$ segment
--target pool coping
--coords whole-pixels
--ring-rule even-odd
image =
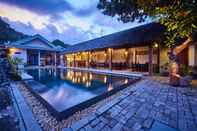
[[[45,66],[47,67],[39,66],[34,66],[36,67],[32,66],[34,67],[25,67],[22,69],[44,69],[53,68],[66,69],[70,69],[84,71],[94,72],[100,74],[107,74],[118,75],[123,76],[121,75],[125,76],[140,77],[146,76],[149,74],[146,72],[128,72],[113,70],[103,69],[89,68],[77,67],[73,67],[57,66]]]
[[[29,91],[44,105],[51,114],[53,116],[59,121],[60,121],[67,118],[75,113],[84,109],[104,99],[124,89],[130,85],[134,83],[135,83],[141,79],[140,77],[133,78],[132,76],[133,79],[126,84],[122,85],[123,86],[118,85],[114,85],[117,86],[116,88],[108,92],[106,92],[102,94],[85,101],[73,106],[69,108],[59,112],[43,98],[38,94],[34,91],[30,84],[28,84],[28,81],[34,81],[40,84],[41,84],[40,82],[33,80],[28,80],[22,81],[26,86]],[[45,86],[44,84],[41,85]],[[112,75],[114,75],[113,73]],[[127,77],[126,75],[125,77]]]
[[[69,67],[57,66],[57,68],[68,69],[78,70],[83,71],[87,71],[92,72],[106,74],[119,75],[123,76],[121,75],[126,76],[141,77],[148,75],[146,72],[127,72],[115,70],[103,69],[89,68],[74,67]]]
[[[28,130],[42,131],[42,130],[35,118],[30,108],[26,102],[23,96],[19,90],[18,88],[13,85],[12,84],[16,84],[14,83],[11,84],[11,85],[10,89],[12,93],[14,103],[16,111],[17,111],[17,116],[18,114],[21,120],[20,125],[20,127],[22,127],[21,131],[22,130],[26,130],[30,131]]]

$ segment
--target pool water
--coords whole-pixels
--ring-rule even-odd
[[[98,74],[90,72],[84,71],[80,71],[68,69],[61,69],[52,68],[48,69],[30,69],[25,71],[32,76],[33,76],[34,80],[46,86],[40,86],[36,88],[32,88],[32,89],[36,95],[37,95],[53,108],[55,111],[60,113],[79,105],[82,104],[85,106],[83,103],[87,101],[102,95],[106,93],[114,90],[120,86],[128,84],[128,83],[132,78],[116,76],[112,75],[102,74]],[[80,108],[76,108],[79,109],[80,111]],[[92,101],[91,104],[93,104]],[[67,114],[69,114],[68,111]]]

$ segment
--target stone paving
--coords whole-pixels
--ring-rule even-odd
[[[158,77],[152,78],[149,77],[142,80],[125,91],[120,93],[122,94],[111,101],[104,105],[100,107],[94,112],[90,114],[86,117],[80,120],[75,123],[69,128],[65,128],[64,131],[95,131],[99,130],[106,131],[136,131],[151,130],[152,125],[157,122],[159,122],[175,129],[183,131],[197,131],[197,87],[173,87],[167,84],[167,79]]]

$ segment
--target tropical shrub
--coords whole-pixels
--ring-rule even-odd
[[[7,106],[11,105],[12,102],[10,97],[9,94],[8,89],[6,88],[0,88],[0,110],[5,109],[6,109]]]
[[[13,58],[10,56],[8,56],[8,60],[11,65],[11,77],[10,75],[11,79],[16,80],[21,80],[21,77],[19,76],[18,65],[23,64],[22,61],[23,63],[23,59],[18,57],[14,58]]]

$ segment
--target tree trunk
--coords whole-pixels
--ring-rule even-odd
[[[174,86],[178,86],[180,84],[180,80],[181,76],[179,74],[180,65],[177,60],[177,58],[178,54],[182,52],[186,47],[188,47],[191,42],[191,40],[189,37],[186,41],[179,46],[178,46],[171,50],[170,54],[169,58],[170,56],[170,74],[169,72],[170,80],[170,84]]]

